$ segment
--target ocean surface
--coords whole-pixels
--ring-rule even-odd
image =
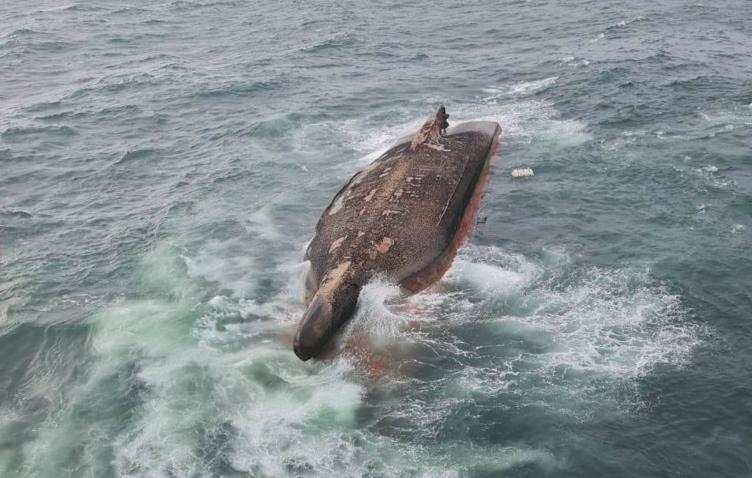
[[[752,477],[752,2],[744,0],[693,1],[326,1],[51,1],[1,0],[0,5],[0,477]],[[331,360],[302,363],[292,353],[291,340],[303,307],[304,251],[320,213],[349,177],[430,116],[442,102],[454,122],[478,119],[498,120],[504,131],[477,227],[445,278],[431,291],[404,298],[393,284],[378,279],[366,287],[357,313],[339,343],[356,343]],[[513,168],[533,168],[533,178],[512,179]]]

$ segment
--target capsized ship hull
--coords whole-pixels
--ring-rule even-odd
[[[311,265],[306,281],[306,312],[299,325],[294,344],[295,353],[304,360],[317,356],[328,341],[349,319],[355,309],[360,289],[376,273],[390,278],[408,292],[417,292],[439,280],[449,267],[460,246],[472,227],[489,173],[491,160],[495,155],[501,129],[497,122],[469,122],[447,129],[447,116],[442,106],[433,120],[427,122],[413,137],[399,142],[363,170],[354,175],[336,195],[319,220],[314,237],[305,254]]]

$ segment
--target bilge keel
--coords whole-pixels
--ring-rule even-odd
[[[395,281],[407,292],[415,293],[438,281],[446,271],[472,226],[488,176],[491,161],[495,154],[501,129],[498,123],[482,121],[468,122],[449,128],[445,109],[441,105],[433,119],[426,122],[414,136],[398,143],[351,179],[337,194],[321,216],[306,254],[311,266],[306,279],[306,310],[297,330],[293,348],[302,361],[319,355],[326,344],[354,313],[361,289],[374,274],[381,274]]]

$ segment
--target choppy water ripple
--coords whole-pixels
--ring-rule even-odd
[[[612,4],[523,1],[495,5],[487,2],[260,2],[183,0],[125,5],[108,2],[4,2],[0,10],[0,475],[25,477],[366,476],[744,476],[751,473],[750,388],[752,189],[752,47],[750,4],[740,1],[690,5],[679,1]],[[303,252],[319,213],[344,181],[421,122],[442,101],[455,121],[489,118],[503,125],[502,143],[475,233],[441,284],[409,299],[383,279],[366,286],[356,317],[340,338],[336,359],[303,364],[289,350],[295,325],[302,312]],[[511,179],[513,168],[533,168],[534,178]]]

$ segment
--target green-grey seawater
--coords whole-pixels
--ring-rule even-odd
[[[455,2],[170,0],[3,1],[0,5],[0,477],[524,477],[739,477],[752,475],[752,5],[744,0],[695,3],[676,0]],[[321,212],[341,185],[395,140],[420,125],[443,102],[452,122],[487,118],[503,125],[502,141],[475,231],[438,288],[407,298],[383,279],[369,284],[346,334],[380,353],[378,367],[365,366],[356,349],[327,361],[303,363],[292,354],[291,338],[303,310],[304,250]],[[535,177],[519,180],[510,176],[515,167],[534,168]]]

